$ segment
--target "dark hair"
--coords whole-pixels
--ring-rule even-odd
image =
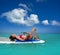
[[[8,38],[12,41],[15,41],[16,38],[12,36],[11,36]]]

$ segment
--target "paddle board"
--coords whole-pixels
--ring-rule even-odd
[[[45,41],[43,40],[34,40],[32,41],[18,41],[20,42],[12,41],[0,41],[0,44],[21,44],[28,43],[26,44],[33,43],[45,43]]]

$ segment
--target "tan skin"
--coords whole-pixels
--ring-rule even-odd
[[[29,32],[27,36],[29,37],[28,40],[31,40],[32,38],[32,34],[30,33]]]
[[[27,36],[27,37],[23,35],[21,39],[20,36],[15,35],[17,34],[13,34],[10,36],[14,37],[19,40],[23,41],[27,39],[28,36],[28,40],[31,40],[33,36],[31,36],[33,35],[29,32]],[[34,28],[33,27],[32,32],[36,32],[36,29]],[[38,40],[40,39],[36,37],[33,39]]]
[[[24,34],[21,39],[20,36],[16,36],[16,34],[13,34],[10,36],[14,37],[19,40],[23,41],[27,39],[26,35],[25,37]],[[30,40],[32,37],[31,33],[28,33],[27,37],[28,35],[30,37],[28,39]]]
[[[32,28],[31,32],[32,30],[32,32],[36,32],[36,28]],[[37,37],[33,38],[36,40],[41,40]]]

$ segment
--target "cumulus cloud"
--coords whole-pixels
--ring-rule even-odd
[[[59,22],[55,20],[53,20],[52,22],[51,20],[51,25],[53,25],[60,26],[60,22]]]
[[[12,11],[6,12],[2,14],[2,16],[6,16],[8,20],[8,21],[12,22],[21,23],[19,24],[24,24],[24,17],[26,16],[27,12],[26,10],[22,9],[13,9]]]
[[[42,24],[46,25],[50,25],[49,24],[48,20],[44,20],[43,19]]]
[[[29,9],[28,6],[25,4],[20,3],[18,6],[20,6],[27,10],[31,11],[30,7]]]
[[[38,17],[39,16],[35,14],[31,14],[29,18],[28,16],[28,21],[27,19],[26,23],[28,26],[31,25],[38,24],[39,22]]]
[[[21,8],[16,8],[18,9],[14,9],[10,11],[6,12],[2,14],[2,18],[4,16],[6,16],[8,21],[15,23],[24,24],[28,26],[33,26],[31,25],[38,24],[39,23],[38,16],[39,15],[34,14],[30,14],[30,16],[27,16],[28,11]],[[26,16],[26,20],[25,18]]]

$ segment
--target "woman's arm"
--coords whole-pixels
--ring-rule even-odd
[[[40,40],[39,37],[35,37],[34,39],[36,40]]]

